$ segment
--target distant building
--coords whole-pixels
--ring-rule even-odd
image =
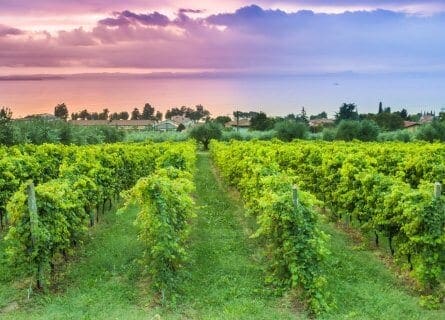
[[[179,125],[180,124],[170,119],[166,119],[166,120],[160,122],[154,125],[153,127],[155,131],[177,131]]]
[[[227,122],[225,125],[226,128],[230,128],[237,129],[241,131],[246,131],[250,128],[251,124],[251,123],[250,119],[248,119],[242,118],[244,119],[235,120]]]
[[[419,119],[420,124],[425,124],[430,123],[434,120],[434,116],[432,115],[423,115],[420,119],[420,121]]]
[[[309,126],[312,127],[320,127],[329,126],[333,126],[335,122],[335,120],[333,119],[321,118],[323,119],[313,119],[309,121]]]
[[[170,120],[171,120],[178,124],[183,124],[185,128],[189,128],[189,127],[193,126],[194,123],[195,122],[187,117],[180,115],[175,115],[177,116],[172,116]]]
[[[417,130],[420,125],[418,122],[408,121],[404,121],[404,129],[410,131],[414,132],[415,131]]]

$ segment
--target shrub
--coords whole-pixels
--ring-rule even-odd
[[[291,141],[294,139],[304,139],[306,138],[308,134],[308,130],[307,125],[301,122],[293,121],[283,121],[276,124],[275,127],[277,138],[284,141]]]

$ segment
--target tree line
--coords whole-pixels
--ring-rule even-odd
[[[146,103],[141,110],[137,106],[131,112],[123,111],[111,113],[108,108],[104,108],[102,112],[90,112],[86,109],[76,112],[71,113],[70,119],[72,120],[144,120],[161,121],[164,115],[149,103]],[[178,107],[173,107],[166,111],[165,118],[170,119],[175,116],[182,116],[196,122],[204,118],[210,119],[210,112],[201,105],[199,104],[192,108],[184,106]],[[69,112],[65,103],[61,103],[56,106],[54,110],[54,115],[59,118],[67,121],[69,117]]]

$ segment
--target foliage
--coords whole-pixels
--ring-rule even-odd
[[[10,156],[0,159],[0,185],[3,191],[0,198],[0,213],[7,206],[9,227],[6,239],[8,244],[7,252],[13,267],[38,279],[38,285],[43,286],[49,282],[49,277],[55,265],[68,258],[75,247],[81,243],[88,225],[94,225],[94,220],[98,221],[100,212],[105,213],[105,204],[113,200],[121,191],[130,189],[141,176],[146,176],[155,171],[157,167],[172,166],[180,170],[193,171],[195,144],[188,142],[174,145],[167,143],[155,145],[151,143],[128,145],[117,144],[83,147],[68,147],[51,145],[33,146],[14,147],[9,150]],[[31,178],[36,184],[37,211],[33,232],[25,191],[28,182],[24,183]]]
[[[65,104],[66,103],[62,103],[55,106],[54,113],[54,115],[59,118],[66,121],[67,120],[69,115],[67,107]]]
[[[379,128],[373,121],[369,120],[356,121],[346,120],[342,120],[338,126],[336,131],[336,135],[335,139],[339,140],[350,141],[355,139],[363,141],[376,141],[378,137],[379,132]]]
[[[396,130],[398,131],[386,132],[381,132],[378,137],[378,141],[396,141],[409,142],[414,140],[414,133],[411,132],[407,130]]]
[[[264,131],[272,129],[274,125],[274,121],[273,119],[268,117],[265,113],[261,112],[252,117],[250,120],[251,126],[250,124],[250,129],[253,130]]]
[[[375,233],[377,246],[382,236],[388,239],[390,252],[399,264],[408,269],[425,296],[444,297],[439,283],[445,268],[445,233],[444,196],[433,198],[433,182],[445,183],[445,149],[442,144],[368,143],[364,144],[359,142],[350,143],[338,142],[328,144],[324,143],[304,142],[282,144],[277,142],[257,142],[248,144],[232,143],[228,146],[215,143],[212,147],[221,152],[233,149],[231,159],[248,154],[250,158],[256,160],[250,163],[249,178],[255,180],[255,167],[267,166],[266,172],[278,167],[282,171],[299,181],[299,186],[317,196],[329,210],[332,219],[357,224],[363,231]],[[227,178],[237,184],[244,182],[238,177],[243,164],[239,161],[233,161],[232,170]]]
[[[336,122],[336,123],[340,123],[343,120],[358,120],[358,114],[356,105],[353,103],[343,103],[339,110],[339,112],[335,114]]]
[[[278,164],[273,159],[274,151],[263,148],[261,154],[256,154],[256,143],[246,144],[235,142],[227,144],[212,142],[211,153],[223,176],[240,191],[250,213],[256,217],[258,224],[258,228],[253,235],[261,238],[266,245],[267,255],[270,259],[269,274],[266,280],[280,290],[290,288],[301,291],[302,295],[308,303],[310,310],[315,314],[319,314],[328,308],[325,289],[326,281],[323,275],[322,262],[327,254],[325,247],[326,235],[317,228],[317,214],[311,209],[315,203],[314,198],[304,192],[299,192],[298,202],[293,196],[291,189],[292,184],[296,182],[293,178],[280,172]]]
[[[404,120],[400,114],[401,113],[394,113],[384,111],[384,112],[380,113],[375,116],[375,121],[383,130],[392,131],[402,129],[404,126]]]
[[[310,116],[310,120],[319,119],[327,119],[328,117],[327,118],[327,113],[324,111],[322,111],[322,112],[316,115],[312,115]]]
[[[322,132],[322,139],[325,141],[334,141],[337,134],[337,130],[334,128],[324,128]]]
[[[110,143],[118,142],[123,140],[125,135],[123,131],[111,126],[93,126],[85,127],[76,125],[65,121],[49,120],[41,118],[36,118],[28,120],[13,121],[11,125],[14,132],[14,137],[13,144],[17,144],[30,143],[34,144],[55,143],[83,145],[89,144]]]
[[[226,123],[231,121],[231,118],[227,116],[219,116],[214,119],[215,122],[221,124],[221,125],[225,125]]]
[[[339,124],[337,128],[336,135],[335,139],[338,140],[351,141],[358,138],[361,129],[360,126],[360,122],[351,120],[342,120]]]
[[[358,139],[362,141],[376,141],[378,137],[380,130],[376,123],[372,121],[368,120],[364,120],[360,122],[360,130],[358,135]]]
[[[284,141],[291,141],[294,139],[305,139],[308,133],[308,129],[307,125],[302,122],[292,121],[281,121],[276,124],[274,128],[275,129],[277,138]]]
[[[260,140],[270,140],[276,137],[276,133],[274,130],[264,131],[241,131],[232,130],[228,131],[223,131],[223,132],[221,140],[225,141],[236,140],[242,140],[246,141],[255,139]]]
[[[203,144],[204,149],[207,150],[210,142],[213,139],[221,139],[222,135],[222,128],[219,124],[210,122],[200,125],[198,125],[192,128],[189,133],[190,137]]]
[[[0,110],[0,144],[6,145],[8,146],[13,145],[14,141],[14,130],[12,126],[12,113],[10,109],[3,106]]]
[[[148,177],[140,179],[130,191],[124,194],[128,205],[134,203],[139,204],[140,210],[135,223],[139,229],[138,239],[144,244],[144,261],[151,278],[154,289],[162,293],[163,297],[174,288],[176,273],[183,265],[187,256],[185,244],[189,230],[188,225],[189,219],[194,216],[193,201],[189,194],[194,190],[190,174],[174,168],[160,169]]]
[[[183,116],[188,118],[196,122],[204,118],[206,118],[210,116],[210,112],[207,110],[201,105],[196,105],[195,109],[184,106],[180,108],[173,108],[167,111],[165,115],[166,119],[170,119],[174,116]]]
[[[445,122],[435,121],[431,122],[433,123],[427,124],[419,128],[415,135],[417,139],[432,142],[437,140],[438,141],[445,141]]]

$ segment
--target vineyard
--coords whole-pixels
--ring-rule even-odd
[[[60,285],[61,271],[76,265],[79,253],[94,245],[94,237],[107,227],[116,231],[114,242],[121,237],[138,244],[140,252],[114,252],[109,254],[132,255],[132,259],[122,264],[133,265],[139,275],[130,276],[144,283],[144,296],[149,296],[150,315],[163,314],[167,319],[174,318],[171,307],[189,318],[216,318],[208,314],[197,316],[189,309],[205,300],[202,309],[212,313],[224,304],[224,313],[240,301],[252,301],[239,306],[239,310],[251,310],[251,316],[233,314],[226,318],[273,318],[274,313],[285,319],[299,315],[335,319],[347,317],[340,307],[344,302],[338,292],[345,291],[329,271],[342,255],[334,249],[343,227],[361,234],[363,247],[370,244],[380,252],[387,252],[398,271],[390,271],[379,261],[374,262],[384,272],[407,275],[410,283],[403,290],[393,289],[405,301],[418,300],[419,309],[406,302],[405,312],[414,318],[434,319],[443,315],[445,251],[445,198],[440,187],[445,183],[445,146],[441,144],[407,143],[346,143],[257,141],[245,142],[211,142],[209,155],[198,153],[196,143],[189,142],[114,144],[90,146],[26,145],[0,148],[0,269],[0,307],[0,318],[15,300],[28,305],[34,298],[45,304]],[[302,307],[300,311],[274,306],[291,293]],[[125,222],[131,231],[122,233],[108,225],[114,219]],[[211,301],[213,282],[232,277],[240,277],[235,283],[228,280],[214,289],[218,297]],[[342,244],[342,248],[354,259],[361,254]],[[137,283],[127,290],[140,290]],[[137,319],[143,309],[136,309]],[[217,181],[212,170],[222,179]],[[369,313],[361,316],[372,318]],[[409,296],[406,290],[414,290]]]
[[[321,258],[326,237],[317,230],[315,214],[303,214],[307,221],[298,216],[299,209],[290,209],[290,185],[295,184],[302,189],[303,205],[306,210],[319,206],[327,211],[330,219],[337,221],[345,220],[366,232],[373,232],[377,246],[381,237],[387,238],[391,254],[400,265],[410,270],[424,296],[424,304],[438,305],[442,299],[443,291],[442,281],[445,263],[445,198],[441,193],[441,186],[445,181],[445,147],[440,144],[433,145],[392,143],[384,144],[299,142],[288,144],[277,142],[230,143],[226,144],[214,142],[211,149],[215,161],[222,171],[224,177],[239,189],[249,209],[258,218],[259,234],[264,234],[274,245],[271,250],[274,255],[278,253],[282,256],[272,260],[274,272],[294,286],[294,279],[307,290],[315,312],[323,306],[322,277],[319,273],[316,262]],[[298,252],[295,248],[301,249],[305,258],[290,257]],[[303,242],[311,245],[304,249]],[[314,195],[320,203],[313,200]],[[306,239],[297,239],[298,235]],[[294,261],[300,261],[297,267]]]

